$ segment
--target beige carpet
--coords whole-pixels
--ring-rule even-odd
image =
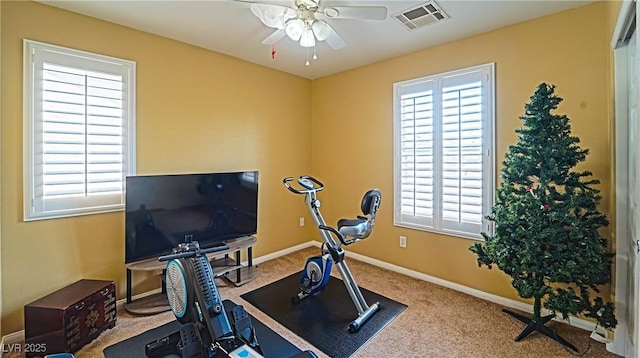
[[[503,307],[465,294],[351,259],[347,252],[347,262],[359,285],[363,287],[408,305],[407,309],[354,355],[357,357],[573,357],[573,353],[566,350],[558,343],[538,333],[533,333],[519,343],[512,340],[525,327],[519,322],[500,311]],[[239,297],[242,294],[301,270],[307,257],[316,255],[320,249],[309,248],[260,264],[257,279],[238,288],[222,279],[217,280],[221,296],[244,306],[248,312],[302,349],[313,349],[321,358],[326,356]],[[167,312],[152,316],[132,316],[119,306],[116,327],[103,333],[95,340],[74,354],[79,358],[103,357],[103,348],[173,320],[173,313]],[[606,351],[604,344],[589,340],[590,332],[558,322],[553,322],[548,326],[578,348],[580,355],[589,347],[584,357],[619,357]],[[20,354],[3,354],[9,358],[20,357]]]

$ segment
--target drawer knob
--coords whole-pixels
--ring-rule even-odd
[[[81,310],[85,307],[85,303],[84,301],[79,303],[74,306],[76,310]]]
[[[106,296],[109,292],[109,288],[107,288],[109,287],[105,288],[99,292],[104,296]]]

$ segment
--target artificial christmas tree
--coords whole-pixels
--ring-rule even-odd
[[[554,94],[555,86],[541,83],[525,107],[524,126],[516,131],[519,135],[518,144],[510,146],[504,160],[500,184],[496,191],[496,202],[488,218],[495,223],[493,234],[482,233],[485,243],[475,243],[469,249],[477,255],[478,266],[486,265],[490,270],[494,264],[513,279],[512,284],[522,298],[533,299],[533,314],[531,318],[506,310],[505,312],[528,325],[516,338],[516,342],[535,330],[573,349],[577,349],[544,325],[558,313],[565,319],[578,314],[595,319],[603,328],[610,329],[616,326],[613,304],[597,296],[599,286],[610,282],[610,268],[612,255],[607,253],[607,243],[598,230],[609,224],[605,216],[598,211],[599,191],[594,186],[600,182],[591,178],[591,171],[574,171],[575,166],[586,159],[588,151],[578,146],[579,138],[571,136],[568,116],[551,114],[562,100]],[[543,317],[541,313],[542,306],[552,313]]]

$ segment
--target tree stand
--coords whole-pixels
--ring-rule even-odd
[[[514,340],[519,341],[527,336],[532,332],[537,331],[571,349],[576,352],[579,352],[574,346],[558,335],[554,331],[544,325],[556,316],[554,315],[550,315],[541,317],[537,320],[522,315],[508,310],[504,308],[502,311],[528,325],[524,329]]]

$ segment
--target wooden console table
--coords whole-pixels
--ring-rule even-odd
[[[215,277],[224,276],[237,286],[241,285],[254,279],[256,274],[256,269],[253,265],[252,258],[252,247],[257,240],[255,236],[248,236],[224,242],[229,248],[225,250],[210,253],[206,254],[211,264],[213,272]],[[123,307],[129,312],[133,314],[154,314],[170,310],[166,295],[166,288],[164,282],[162,286],[162,292],[141,298],[136,300],[132,300],[132,271],[151,271],[164,270],[168,262],[160,262],[157,257],[149,259],[127,264],[126,267],[126,302]],[[247,249],[247,266],[241,264],[241,250]],[[234,259],[230,256],[234,254]]]

